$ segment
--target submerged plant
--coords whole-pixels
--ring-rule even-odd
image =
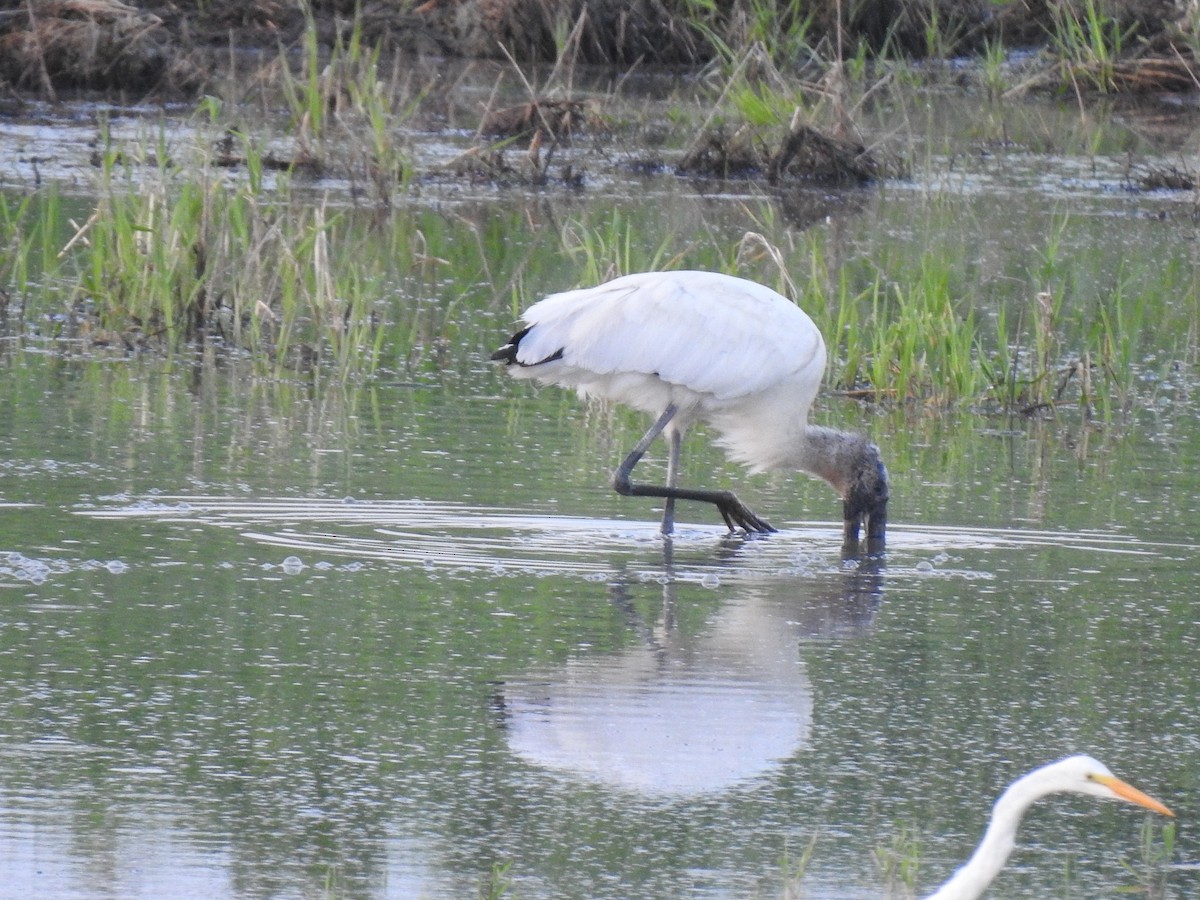
[[[513,886],[513,878],[510,873],[512,860],[501,863],[494,863],[487,880],[480,883],[477,893],[478,900],[501,900],[508,895]]]
[[[889,892],[901,888],[911,896],[917,883],[921,859],[921,845],[920,836],[916,829],[911,827],[905,827],[893,835],[888,842],[877,845],[873,856]]]
[[[1176,829],[1174,821],[1159,825],[1155,819],[1147,816],[1141,829],[1139,858],[1133,861],[1122,860],[1121,865],[1136,879],[1137,887],[1132,889],[1152,900],[1167,897],[1167,869],[1174,856]]]
[[[54,271],[57,248],[54,243],[54,223],[62,220],[57,189],[52,187],[46,191],[30,193],[17,201],[0,192],[0,317],[23,314],[40,281],[43,285],[47,270]]]
[[[815,831],[797,857],[791,857],[789,846],[785,845],[784,850],[779,860],[779,866],[783,883],[783,897],[788,900],[802,896],[802,881],[814,855],[819,835]]]

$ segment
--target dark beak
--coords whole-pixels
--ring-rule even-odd
[[[866,529],[867,552],[875,552],[884,549],[887,520],[887,508],[889,497],[889,485],[886,470],[881,462],[877,462],[874,470],[866,470],[871,473],[853,484],[844,501],[844,521],[843,548],[858,549],[861,529]]]

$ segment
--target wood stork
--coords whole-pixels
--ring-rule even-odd
[[[1165,805],[1114,776],[1106,766],[1089,756],[1078,755],[1066,758],[1034,770],[1011,784],[995,803],[986,832],[971,858],[927,900],[972,900],[981,896],[1002,869],[1015,845],[1016,831],[1022,817],[1032,804],[1043,797],[1056,792],[1074,792],[1109,799],[1121,799],[1167,816],[1174,815]]]
[[[861,525],[871,547],[883,547],[889,494],[887,473],[876,446],[861,436],[810,424],[807,416],[824,374],[826,355],[824,340],[811,319],[796,304],[759,283],[703,270],[631,274],[594,287],[553,294],[530,307],[522,316],[524,326],[490,357],[507,364],[511,375],[578,390],[580,395],[601,398],[651,413],[658,418],[616,470],[612,486],[623,495],[665,498],[662,533],[673,532],[675,500],[697,500],[714,504],[731,530],[776,531],[729,491],[678,487],[676,483],[681,440],[689,424],[700,419],[712,425],[730,458],[754,470],[797,469],[826,480],[842,496],[845,545],[857,547]],[[632,483],[631,471],[660,432],[670,442],[666,486]]]

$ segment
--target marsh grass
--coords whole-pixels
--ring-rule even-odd
[[[958,273],[935,253],[921,254],[914,272],[884,274],[880,270],[842,268],[832,275],[822,245],[814,239],[809,246],[809,282],[801,288],[805,306],[831,345],[827,377],[833,388],[880,402],[945,408],[977,398],[984,375],[977,364],[979,337],[975,314],[958,279]]]
[[[1118,422],[1167,391],[1177,391],[1191,382],[1199,314],[1195,276],[1184,264],[1153,271],[1127,261],[1101,291],[1079,284],[1091,263],[1061,248],[1063,224],[1051,230],[1045,247],[1033,249],[1024,290],[982,291],[971,257],[948,254],[944,247],[912,258],[861,260],[835,265],[828,258],[829,244],[823,236],[811,233],[801,245],[777,249],[766,267],[740,253],[728,269],[771,285],[801,303],[827,338],[830,355],[826,378],[831,389],[899,408],[947,410],[953,408],[1032,415],[1074,411],[1087,421]],[[1154,332],[1164,327],[1177,337],[1163,345]]]
[[[657,243],[646,244],[638,237],[636,225],[617,209],[596,227],[578,220],[568,221],[561,231],[560,240],[563,251],[575,261],[575,267],[580,273],[580,285],[599,284],[621,275],[644,271],[655,271],[681,268],[688,264],[690,248],[677,249],[673,246],[679,238],[675,233],[665,233]]]
[[[904,827],[890,838],[889,842],[877,844],[873,855],[876,865],[890,894],[903,890],[903,896],[913,896],[919,875],[921,859],[921,839],[918,831],[911,827]]]
[[[569,219],[557,233],[561,253],[569,259],[573,282],[557,288],[594,285],[631,272],[704,267],[761,281],[802,305],[825,336],[830,351],[826,379],[831,390],[896,409],[943,411],[961,409],[1034,415],[1073,410],[1088,421],[1117,422],[1159,393],[1159,385],[1188,379],[1187,369],[1196,355],[1198,301],[1191,274],[1182,267],[1154,273],[1125,268],[1106,291],[1083,303],[1076,265],[1088,265],[1061,249],[1061,228],[1052,229],[1045,248],[1031,248],[1027,293],[982,294],[970,256],[947,255],[944,248],[890,261],[861,260],[835,265],[828,259],[828,239],[817,231],[782,245],[766,237],[776,229],[769,213],[752,218],[760,228],[730,242],[716,234],[667,232],[647,241],[633,220],[616,210],[607,217]],[[1178,340],[1147,359],[1148,334],[1165,312]],[[523,276],[511,281],[504,295],[513,319],[532,299]]]
[[[53,223],[63,220],[56,191],[48,191],[43,194],[33,193],[26,195],[10,205],[0,194],[0,316],[21,318],[30,301],[39,293],[39,281],[49,261],[53,260],[56,250],[53,238]]]
[[[406,338],[393,362],[421,366],[444,341],[427,302],[400,303],[406,287],[425,295],[439,256],[412,217],[390,218],[396,199],[409,190],[412,171],[403,128],[425,98],[398,63],[385,72],[379,51],[365,46],[357,17],[324,52],[312,20],[296,54],[281,49],[277,63],[238,91],[236,104],[203,97],[185,128],[146,127],[133,139],[114,140],[101,120],[96,141],[94,206],[62,236],[58,193],[50,187],[21,202],[0,196],[0,302],[7,311],[61,309],[61,336],[83,338],[98,346],[174,352],[193,342],[217,341],[232,350],[250,352],[264,371],[327,364],[342,374],[369,372],[378,364],[387,328]],[[316,179],[327,181],[339,200],[334,206]],[[263,111],[255,127],[245,127],[257,102]],[[346,199],[370,212],[360,217],[343,205]]]
[[[1114,421],[1190,379],[1200,337],[1200,306],[1193,272],[1184,264],[1151,273],[1128,261],[1099,294],[1079,283],[1088,265],[1061,246],[1065,222],[1051,228],[1044,246],[1031,248],[1027,275],[1018,289],[982,295],[968,248],[843,261],[820,229],[789,237],[765,206],[749,218],[758,227],[737,240],[706,228],[654,232],[616,206],[528,229],[520,210],[476,219],[427,210],[418,215],[359,211],[297,186],[295,177],[259,166],[262,152],[248,136],[231,137],[247,165],[238,173],[209,164],[215,143],[212,128],[193,143],[171,145],[161,133],[151,131],[135,146],[101,140],[97,198],[84,216],[67,215],[52,188],[18,200],[0,195],[0,301],[9,318],[57,322],[62,335],[120,349],[171,353],[199,342],[250,355],[260,371],[275,373],[319,366],[348,378],[380,369],[412,373],[451,366],[466,322],[494,303],[492,314],[514,318],[549,285],[554,289],[601,283],[623,273],[703,267],[753,278],[800,302],[828,339],[830,389],[897,409],[973,409],[1033,415],[1076,409],[1087,420]],[[1156,329],[1173,337],[1154,340]]]
[[[407,124],[421,112],[432,80],[418,84],[416,70],[403,66],[399,56],[384,57],[379,45],[369,46],[364,38],[360,15],[339,25],[328,47],[323,46],[310,12],[308,24],[295,50],[281,46],[275,61],[259,70],[245,85],[233,79],[226,89],[227,103],[213,105],[221,112],[213,118],[232,132],[269,133],[273,127],[278,154],[269,158],[273,166],[298,173],[344,180],[355,201],[387,209],[408,189],[414,171],[411,150],[405,138]],[[243,122],[248,112],[259,111],[257,126],[251,129]],[[228,162],[252,164],[252,160],[233,155]]]
[[[1168,868],[1174,858],[1176,835],[1176,826],[1173,821],[1159,826],[1153,819],[1146,817],[1141,829],[1139,854],[1136,860],[1122,860],[1121,864],[1136,881],[1136,886],[1127,889],[1126,893],[1133,893],[1150,898],[1163,898],[1168,896],[1167,889]]]
[[[783,887],[782,896],[786,900],[795,900],[803,896],[802,882],[815,853],[819,833],[814,833],[798,854],[794,857],[786,844],[778,863]]]
[[[102,127],[98,141],[96,193],[90,212],[62,232],[61,198],[53,187],[16,202],[0,194],[0,271],[9,310],[64,323],[59,336],[81,338],[99,346],[172,353],[194,343],[216,342],[232,351],[249,352],[264,372],[324,365],[346,376],[371,372],[380,362],[385,337],[403,336],[391,362],[407,367],[424,365],[443,343],[449,320],[445,305],[426,304],[443,261],[429,249],[428,223],[385,214],[382,226],[376,214],[360,214],[296,186],[290,173],[267,170],[257,140],[205,126],[212,110],[204,108],[194,138],[172,145],[159,130],[118,146]],[[236,172],[217,163],[218,157],[232,150],[245,162]],[[483,244],[466,247],[466,256],[488,252]],[[479,261],[467,259],[466,271],[479,271]],[[462,248],[446,237],[446,247]]]
[[[1062,75],[1064,83],[1075,85],[1078,91],[1082,78],[1084,85],[1105,94],[1117,88],[1116,69],[1126,43],[1136,30],[1136,26],[1123,27],[1117,19],[1107,14],[1098,0],[1083,0],[1082,4],[1070,3],[1056,4],[1051,7],[1054,23],[1050,43],[1062,62]]]
[[[510,873],[512,865],[512,860],[501,863],[494,863],[489,876],[486,881],[480,881],[476,895],[479,900],[499,900],[509,895],[514,883],[513,877]]]

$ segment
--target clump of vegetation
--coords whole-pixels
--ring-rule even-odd
[[[835,61],[818,80],[807,82],[784,77],[763,47],[755,45],[739,57],[727,60],[729,73],[706,121],[701,125],[676,168],[680,174],[722,177],[761,177],[774,186],[793,180],[841,186],[863,184],[882,177],[902,175],[905,168],[898,158],[866,144],[855,125],[856,103],[850,102],[851,88],[841,63]],[[859,92],[858,104],[879,87],[879,83]]]
[[[792,900],[803,896],[802,883],[806,872],[814,856],[819,834],[814,833],[797,857],[793,857],[786,845],[778,863],[783,885],[783,900]]]
[[[1136,887],[1128,889],[1151,898],[1167,897],[1167,878],[1169,866],[1174,857],[1176,827],[1174,821],[1160,826],[1148,817],[1141,828],[1139,858],[1135,861],[1122,860],[1122,865],[1130,875],[1136,879]]]
[[[218,339],[232,348],[249,348],[276,362],[315,361],[329,353],[336,361],[374,347],[372,304],[380,276],[368,264],[351,268],[332,265],[337,246],[346,242],[339,218],[323,204],[297,206],[287,197],[270,196],[263,191],[264,177],[252,147],[246,146],[251,179],[234,190],[211,168],[202,166],[200,178],[178,178],[167,166],[138,172],[136,188],[107,156],[103,190],[93,211],[56,255],[53,272],[66,292],[72,319],[83,336],[103,335],[107,342],[119,341],[127,348],[178,348],[188,342]]]
[[[349,180],[353,196],[370,198],[381,207],[390,206],[396,193],[402,191],[413,172],[401,127],[419,107],[426,89],[410,85],[411,74],[395,65],[388,73],[383,70],[380,48],[365,45],[360,19],[345,30],[338,33],[327,56],[322,51],[313,22],[305,33],[299,66],[293,67],[289,54],[281,53],[274,66],[275,77],[268,80],[283,98],[290,121],[288,131],[294,149],[293,168],[305,168],[315,173]],[[268,91],[262,99],[267,115],[277,94]]]
[[[77,88],[147,91],[165,84],[172,89],[193,90],[202,82],[200,67],[192,61],[159,16],[116,0],[54,0],[38,3],[22,3],[0,18],[0,81],[6,80],[23,88],[38,90],[53,98],[60,89]]]
[[[597,0],[427,0],[413,3],[368,5],[353,12],[353,25],[367,42],[388,54],[506,58],[529,62],[556,61],[568,52],[573,63],[625,66],[656,64],[699,66],[733,58],[755,46],[774,64],[794,71],[816,58],[855,61],[960,57],[995,47],[1051,46],[1059,61],[1040,75],[1037,84],[1110,90],[1192,89],[1196,83],[1196,28],[1187,5],[1116,3],[1085,0],[1039,4],[977,0],[909,0],[897,4],[747,0],[718,4],[705,0],[644,0],[626,5]],[[295,48],[315,39],[323,56],[336,54],[350,6],[342,0],[308,0],[302,4],[209,2],[187,5],[153,2],[134,7],[117,0],[0,0],[0,77],[25,89],[51,95],[68,90],[199,92],[212,89],[212,51],[227,49],[231,36],[243,46]]]
[[[601,130],[605,126],[599,114],[599,103],[592,99],[570,99],[536,98],[526,103],[487,112],[482,119],[479,130],[484,136],[511,138],[527,141],[536,139],[540,142],[569,140],[575,133],[586,130]]]
[[[892,836],[888,842],[879,844],[874,851],[875,861],[890,894],[902,889],[905,895],[910,896],[914,893],[918,878],[921,860],[921,846],[920,835],[914,829],[904,828]]]
[[[1135,167],[1131,165],[1125,177],[1125,183],[1129,190],[1144,191],[1166,190],[1171,191],[1194,191],[1200,182],[1195,172],[1185,162],[1178,165],[1153,163],[1148,165]]]
[[[266,371],[327,365],[344,376],[371,371],[381,360],[383,337],[389,327],[406,336],[393,350],[409,361],[436,350],[441,326],[427,327],[427,316],[435,311],[418,303],[394,305],[407,289],[422,297],[438,265],[418,224],[406,218],[383,229],[323,200],[311,198],[287,171],[270,171],[255,140],[236,133],[204,141],[215,132],[201,128],[197,142],[170,146],[163,135],[117,146],[103,130],[98,140],[96,197],[90,214],[62,234],[62,200],[52,186],[16,202],[0,193],[0,247],[10,326],[22,321],[42,331],[100,346],[170,353],[198,343],[216,343],[233,352],[249,352]],[[244,162],[238,171],[219,165],[220,158],[231,151]]]
[[[678,164],[679,174],[729,178],[760,176],[773,185],[792,180],[834,185],[859,185],[875,180],[887,171],[879,157],[858,142],[832,137],[804,123],[797,123],[782,136],[776,146],[755,129],[745,125],[728,135],[722,128],[706,133],[696,140]]]

